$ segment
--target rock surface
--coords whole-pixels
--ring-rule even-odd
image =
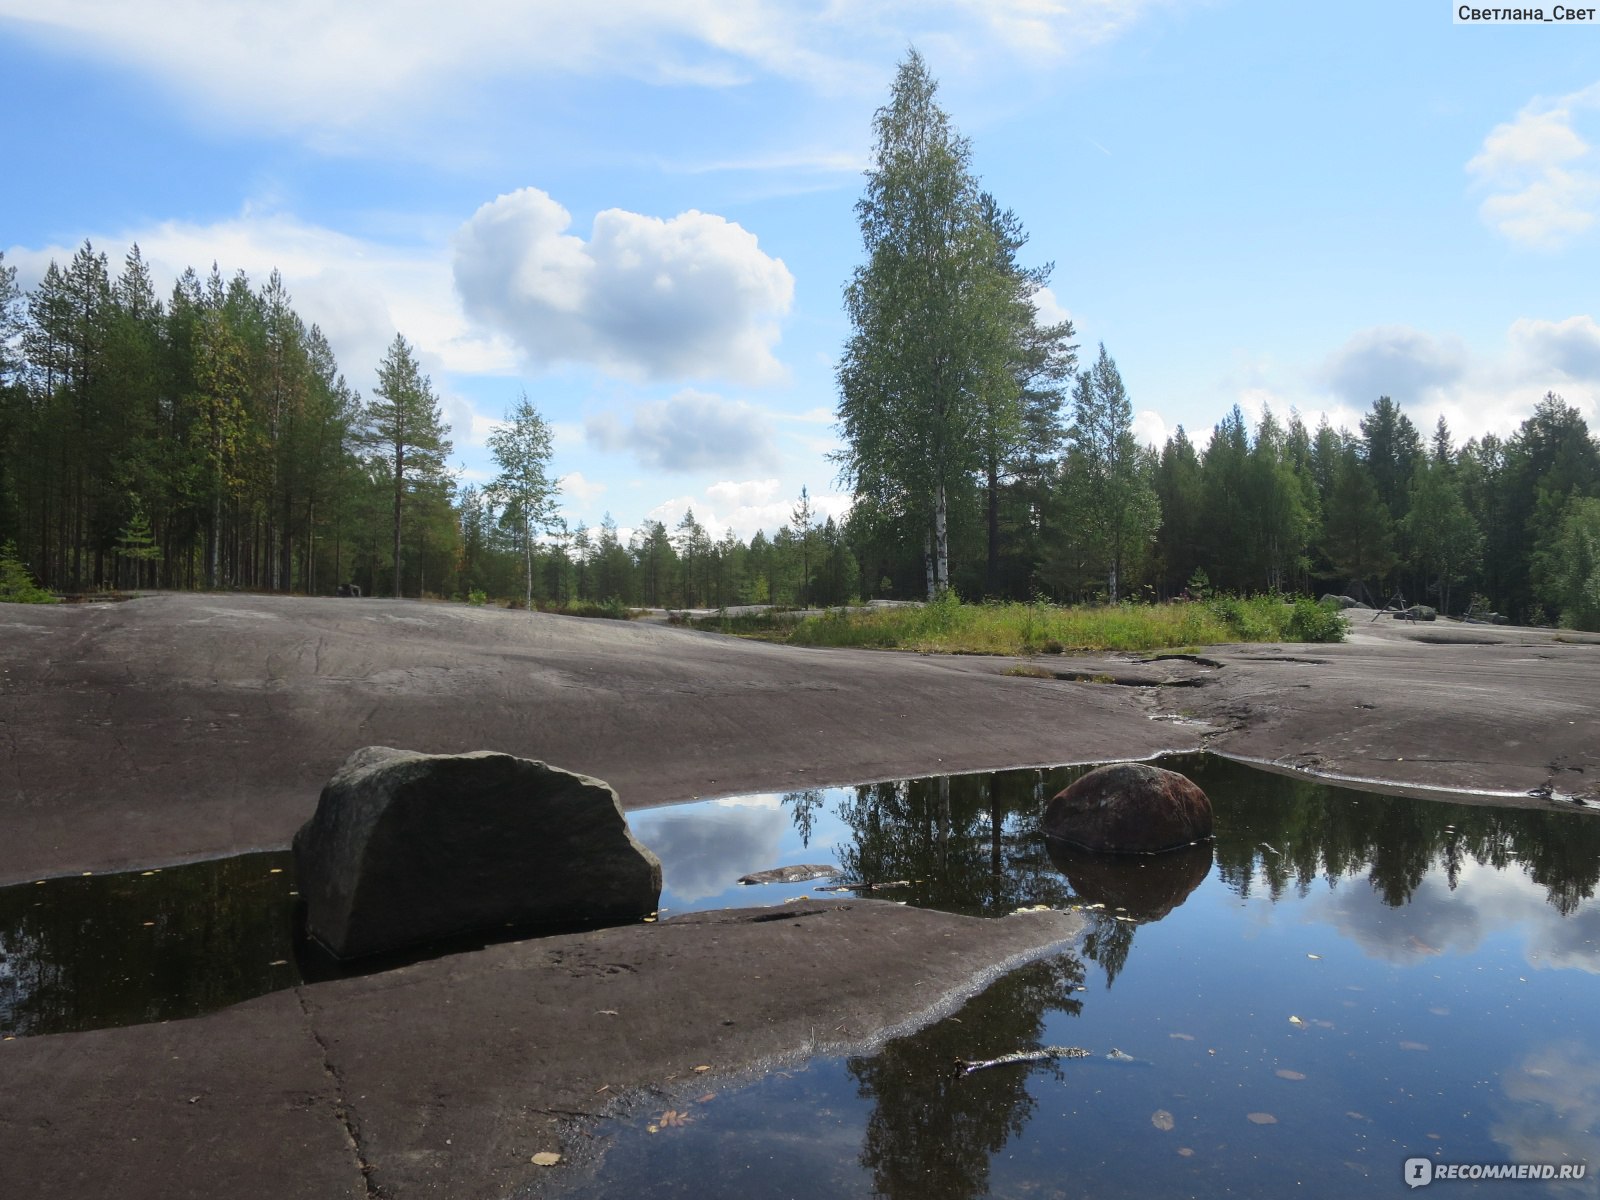
[[[356,958],[459,935],[514,926],[598,926],[640,919],[656,911],[661,887],[661,863],[631,836],[615,793],[604,783],[532,760],[491,752],[433,756],[383,746],[356,750],[324,788],[315,813],[293,838],[297,877],[311,935],[339,958]]]
[[[1189,845],[1212,836],[1212,813],[1210,801],[1199,787],[1181,774],[1142,763],[1120,763],[1098,768],[1079,778],[1050,801],[1044,813],[1043,828],[1049,837],[1095,852],[1151,853]]]

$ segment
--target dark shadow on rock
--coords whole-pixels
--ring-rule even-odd
[[[1090,852],[1049,837],[1047,843],[1051,862],[1066,878],[1076,895],[1087,904],[1104,904],[1108,912],[1119,913],[1143,924],[1160,920],[1185,902],[1209,874],[1213,861],[1213,846],[1209,841],[1154,855],[1132,856]]]

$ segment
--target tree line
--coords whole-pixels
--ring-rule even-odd
[[[843,296],[852,331],[838,365],[839,471],[854,498],[847,518],[820,517],[806,488],[779,529],[743,540],[686,514],[671,527],[647,516],[625,539],[609,513],[594,529],[559,517],[549,426],[524,394],[489,441],[498,476],[482,486],[457,486],[439,400],[404,336],[395,336],[365,401],[346,381],[322,332],[297,314],[282,280],[184,272],[163,301],[136,246],[116,274],[88,242],[25,294],[0,256],[0,546],[3,560],[58,593],[113,587],[230,588],[326,594],[351,583],[369,594],[508,599],[524,604],[713,607],[752,603],[810,606],[955,592],[972,599],[1077,601],[1163,599],[1215,589],[1244,594],[1343,591],[1380,604],[1396,596],[1451,612],[1496,610],[1516,620],[1600,628],[1600,449],[1576,408],[1548,393],[1514,435],[1455,442],[1442,418],[1426,440],[1395,400],[1380,395],[1353,431],[1264,412],[1252,426],[1236,406],[1199,446],[1181,427],[1159,447],[1139,445],[1121,372],[1103,344],[1081,370],[1072,321],[1043,319],[1038,302],[1053,265],[1024,266],[1025,228],[971,174],[971,149],[935,102],[936,85],[913,50],[876,118],[874,163],[857,209],[865,253]]]
[[[855,496],[849,526],[867,588],[888,592],[1072,600],[1170,597],[1215,588],[1242,593],[1342,591],[1381,604],[1398,597],[1451,611],[1496,609],[1516,619],[1600,627],[1600,450],[1577,409],[1547,393],[1512,437],[1483,436],[1457,447],[1442,417],[1427,443],[1391,396],[1379,396],[1354,432],[1263,413],[1252,429],[1236,406],[1200,448],[1179,428],[1160,448],[1139,446],[1132,429],[1132,404],[1114,360],[1102,344],[1093,363],[1080,370],[1072,323],[1043,319],[1038,302],[1053,266],[1024,267],[1018,257],[1027,240],[1021,221],[983,189],[971,170],[971,148],[936,102],[937,85],[914,49],[900,65],[888,103],[876,113],[873,161],[857,211],[865,257],[844,288],[852,331],[838,370],[841,475]]]

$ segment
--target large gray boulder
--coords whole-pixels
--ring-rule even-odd
[[[1052,839],[1092,851],[1116,853],[1152,853],[1178,848],[1208,839],[1214,834],[1211,801],[1195,783],[1178,773],[1144,763],[1120,763],[1096,768],[1072,783],[1049,802],[1042,819],[1043,831]]]
[[[661,887],[661,863],[631,835],[613,789],[599,781],[538,762],[495,752],[431,755],[385,747],[367,747],[352,754],[322,791],[315,815],[296,833],[293,844],[299,890],[306,906],[308,933],[342,960],[470,933],[526,926],[594,926],[635,921],[656,911]]]

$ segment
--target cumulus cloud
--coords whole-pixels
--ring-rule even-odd
[[[1140,446],[1151,446],[1159,450],[1165,443],[1170,433],[1163,417],[1156,410],[1140,410],[1132,419],[1132,431]]]
[[[686,389],[661,402],[647,402],[634,407],[631,422],[609,412],[590,417],[584,425],[589,446],[601,451],[629,451],[646,467],[678,472],[689,472],[736,466],[767,464],[774,458],[771,421],[763,412],[741,401],[731,401],[714,394]]]
[[[469,314],[516,342],[535,362],[581,361],[624,376],[655,379],[725,377],[744,382],[771,382],[785,374],[771,351],[793,297],[794,279],[782,260],[765,255],[753,234],[721,217],[692,210],[667,220],[611,208],[596,215],[588,241],[567,232],[572,220],[567,210],[538,188],[525,188],[483,205],[457,234],[454,247],[454,281]]]
[[[748,541],[759,530],[771,538],[783,525],[793,526],[793,511],[799,495],[799,484],[794,487],[792,494],[780,494],[781,484],[773,478],[740,482],[725,481],[710,485],[700,496],[686,495],[670,498],[649,511],[646,516],[671,528],[691,509],[702,526],[717,536],[730,528],[740,540]],[[848,515],[852,502],[850,495],[830,492],[811,492],[810,497],[815,524],[820,525],[830,517],[840,523]]]
[[[1046,286],[1038,288],[1033,294],[1032,299],[1035,312],[1035,323],[1041,327],[1059,324],[1071,319],[1071,314],[1060,302],[1052,288]]]
[[[1439,339],[1405,326],[1380,326],[1358,332],[1327,360],[1321,374],[1334,392],[1358,407],[1366,408],[1381,395],[1388,395],[1402,403],[1419,401],[1429,391],[1449,384],[1460,378],[1466,368],[1468,356],[1465,346],[1456,338]]]
[[[1483,219],[1508,239],[1530,247],[1549,250],[1559,248],[1590,229],[1600,208],[1600,173],[1593,149],[1575,127],[1575,122],[1600,106],[1600,83],[1553,100],[1534,99],[1513,120],[1496,126],[1486,137],[1481,150],[1467,163],[1467,172],[1488,192],[1479,209]]]
[[[1532,363],[1551,367],[1576,380],[1600,381],[1600,325],[1589,315],[1578,315],[1558,322],[1525,318],[1516,320],[1510,328],[1510,338],[1514,346]]]
[[[581,471],[573,471],[560,477],[557,483],[563,495],[572,499],[581,505],[590,505],[607,491],[606,483],[588,480]]]

